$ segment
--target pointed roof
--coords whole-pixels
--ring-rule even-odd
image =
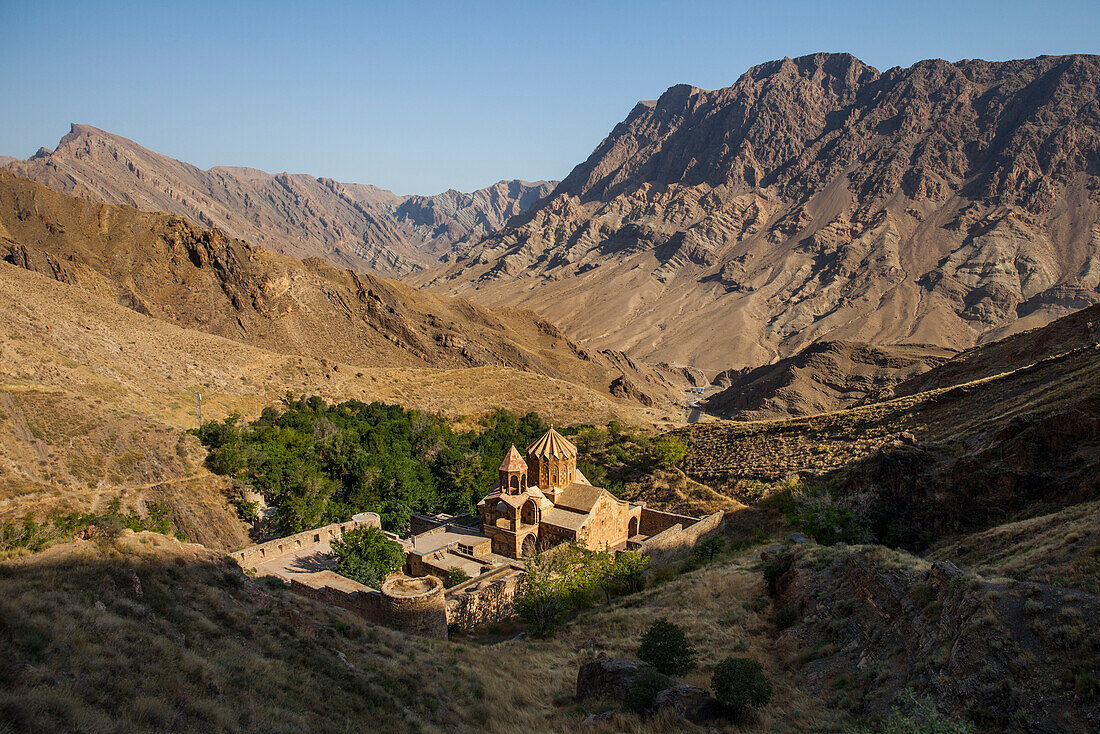
[[[529,469],[523,458],[514,445],[512,445],[499,468],[500,472],[525,472]]]
[[[566,439],[551,426],[547,432],[530,446],[527,450],[527,455],[541,458],[577,458],[577,447]]]

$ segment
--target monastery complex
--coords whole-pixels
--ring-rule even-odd
[[[505,619],[514,613],[511,602],[524,571],[523,559],[568,541],[593,550],[638,550],[659,564],[688,553],[700,537],[716,529],[724,513],[697,518],[657,511],[621,500],[603,488],[593,486],[577,467],[577,447],[552,427],[527,448],[525,457],[512,445],[500,464],[497,480],[477,505],[477,516],[413,515],[408,538],[386,534],[402,546],[406,556],[404,570],[375,590],[338,575],[327,568],[333,563],[327,542],[349,528],[360,525],[381,526],[376,513],[361,513],[350,521],[245,548],[234,554],[241,566],[288,581],[293,590],[346,607],[375,622],[421,634],[445,637],[448,626],[471,629]],[[458,569],[471,579],[445,591],[441,580]]]

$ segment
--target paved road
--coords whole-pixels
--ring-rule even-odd
[[[723,388],[713,385],[709,385],[702,393],[698,393],[698,398],[687,406],[689,411],[687,419],[687,423],[691,424],[699,422],[706,415],[706,411],[702,406],[702,401],[725,388]]]

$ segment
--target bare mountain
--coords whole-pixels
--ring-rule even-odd
[[[458,242],[468,238],[478,239],[503,225],[508,217],[521,213],[554,187],[550,182],[503,181],[469,195],[451,190],[437,196],[399,196],[377,186],[344,183],[302,174],[272,174],[251,168],[216,167],[206,171],[147,149],[127,139],[87,125],[73,124],[53,152],[44,148],[26,161],[0,160],[0,165],[60,192],[108,203],[129,205],[147,211],[162,211],[180,215],[197,224],[221,229],[224,233],[296,258],[321,256],[339,266],[391,275],[406,274],[436,262],[438,254],[447,252]]]
[[[609,395],[613,381],[628,378],[671,396],[687,382],[673,371],[626,364],[580,350],[552,324],[529,310],[483,308],[464,300],[418,290],[404,283],[336,268],[318,257],[299,261],[192,224],[178,216],[81,200],[0,170],[0,259],[80,288],[157,319],[279,353],[367,367],[438,367],[504,366],[589,386]],[[623,396],[643,400],[641,393]]]
[[[682,85],[671,88],[656,101],[642,102],[546,199],[439,270],[416,274],[409,280],[490,304],[524,304],[561,324],[584,343],[591,339],[641,359],[673,360],[717,370],[767,364],[821,339],[884,343],[932,343],[959,349],[1037,325],[1100,300],[1100,56],[1067,56],[1003,62],[930,60],[881,72],[846,54],[820,54],[755,66],[730,87],[712,92]]]
[[[722,373],[716,382],[729,381],[728,386],[705,401],[707,412],[738,420],[755,420],[791,416],[801,416],[836,411],[877,396],[895,385],[941,364],[954,354],[951,350],[927,345],[898,345],[876,346],[856,342],[818,341],[795,355],[765,366]]]

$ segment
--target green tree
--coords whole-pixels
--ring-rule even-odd
[[[771,698],[771,686],[764,674],[761,664],[749,658],[737,657],[728,657],[717,665],[712,676],[712,688],[714,697],[735,718],[743,717],[749,710],[765,705]]]
[[[526,560],[526,572],[522,578],[514,600],[514,605],[518,616],[525,622],[532,626],[537,634],[544,635],[554,629],[569,606],[569,583],[568,578],[556,572],[555,564],[548,554],[533,556]]]
[[[696,650],[687,640],[682,628],[662,617],[654,622],[642,636],[638,654],[640,659],[653,665],[659,672],[669,675],[684,675],[696,668]]]
[[[457,586],[470,580],[469,574],[463,569],[456,567],[451,567],[447,572],[444,580],[445,588],[451,588]]]
[[[638,551],[600,551],[592,554],[588,565],[591,570],[594,584],[604,593],[606,601],[609,605],[613,593],[634,593],[644,587],[644,573],[649,563],[649,558]]]
[[[406,559],[400,545],[386,537],[382,531],[373,527],[359,527],[344,532],[342,536],[332,541],[331,546],[337,561],[334,570],[341,575],[377,589],[389,574],[401,568]]]
[[[675,438],[670,436],[663,436],[654,442],[653,448],[658,464],[665,469],[671,469],[677,466],[686,456],[687,448],[682,442]]]

